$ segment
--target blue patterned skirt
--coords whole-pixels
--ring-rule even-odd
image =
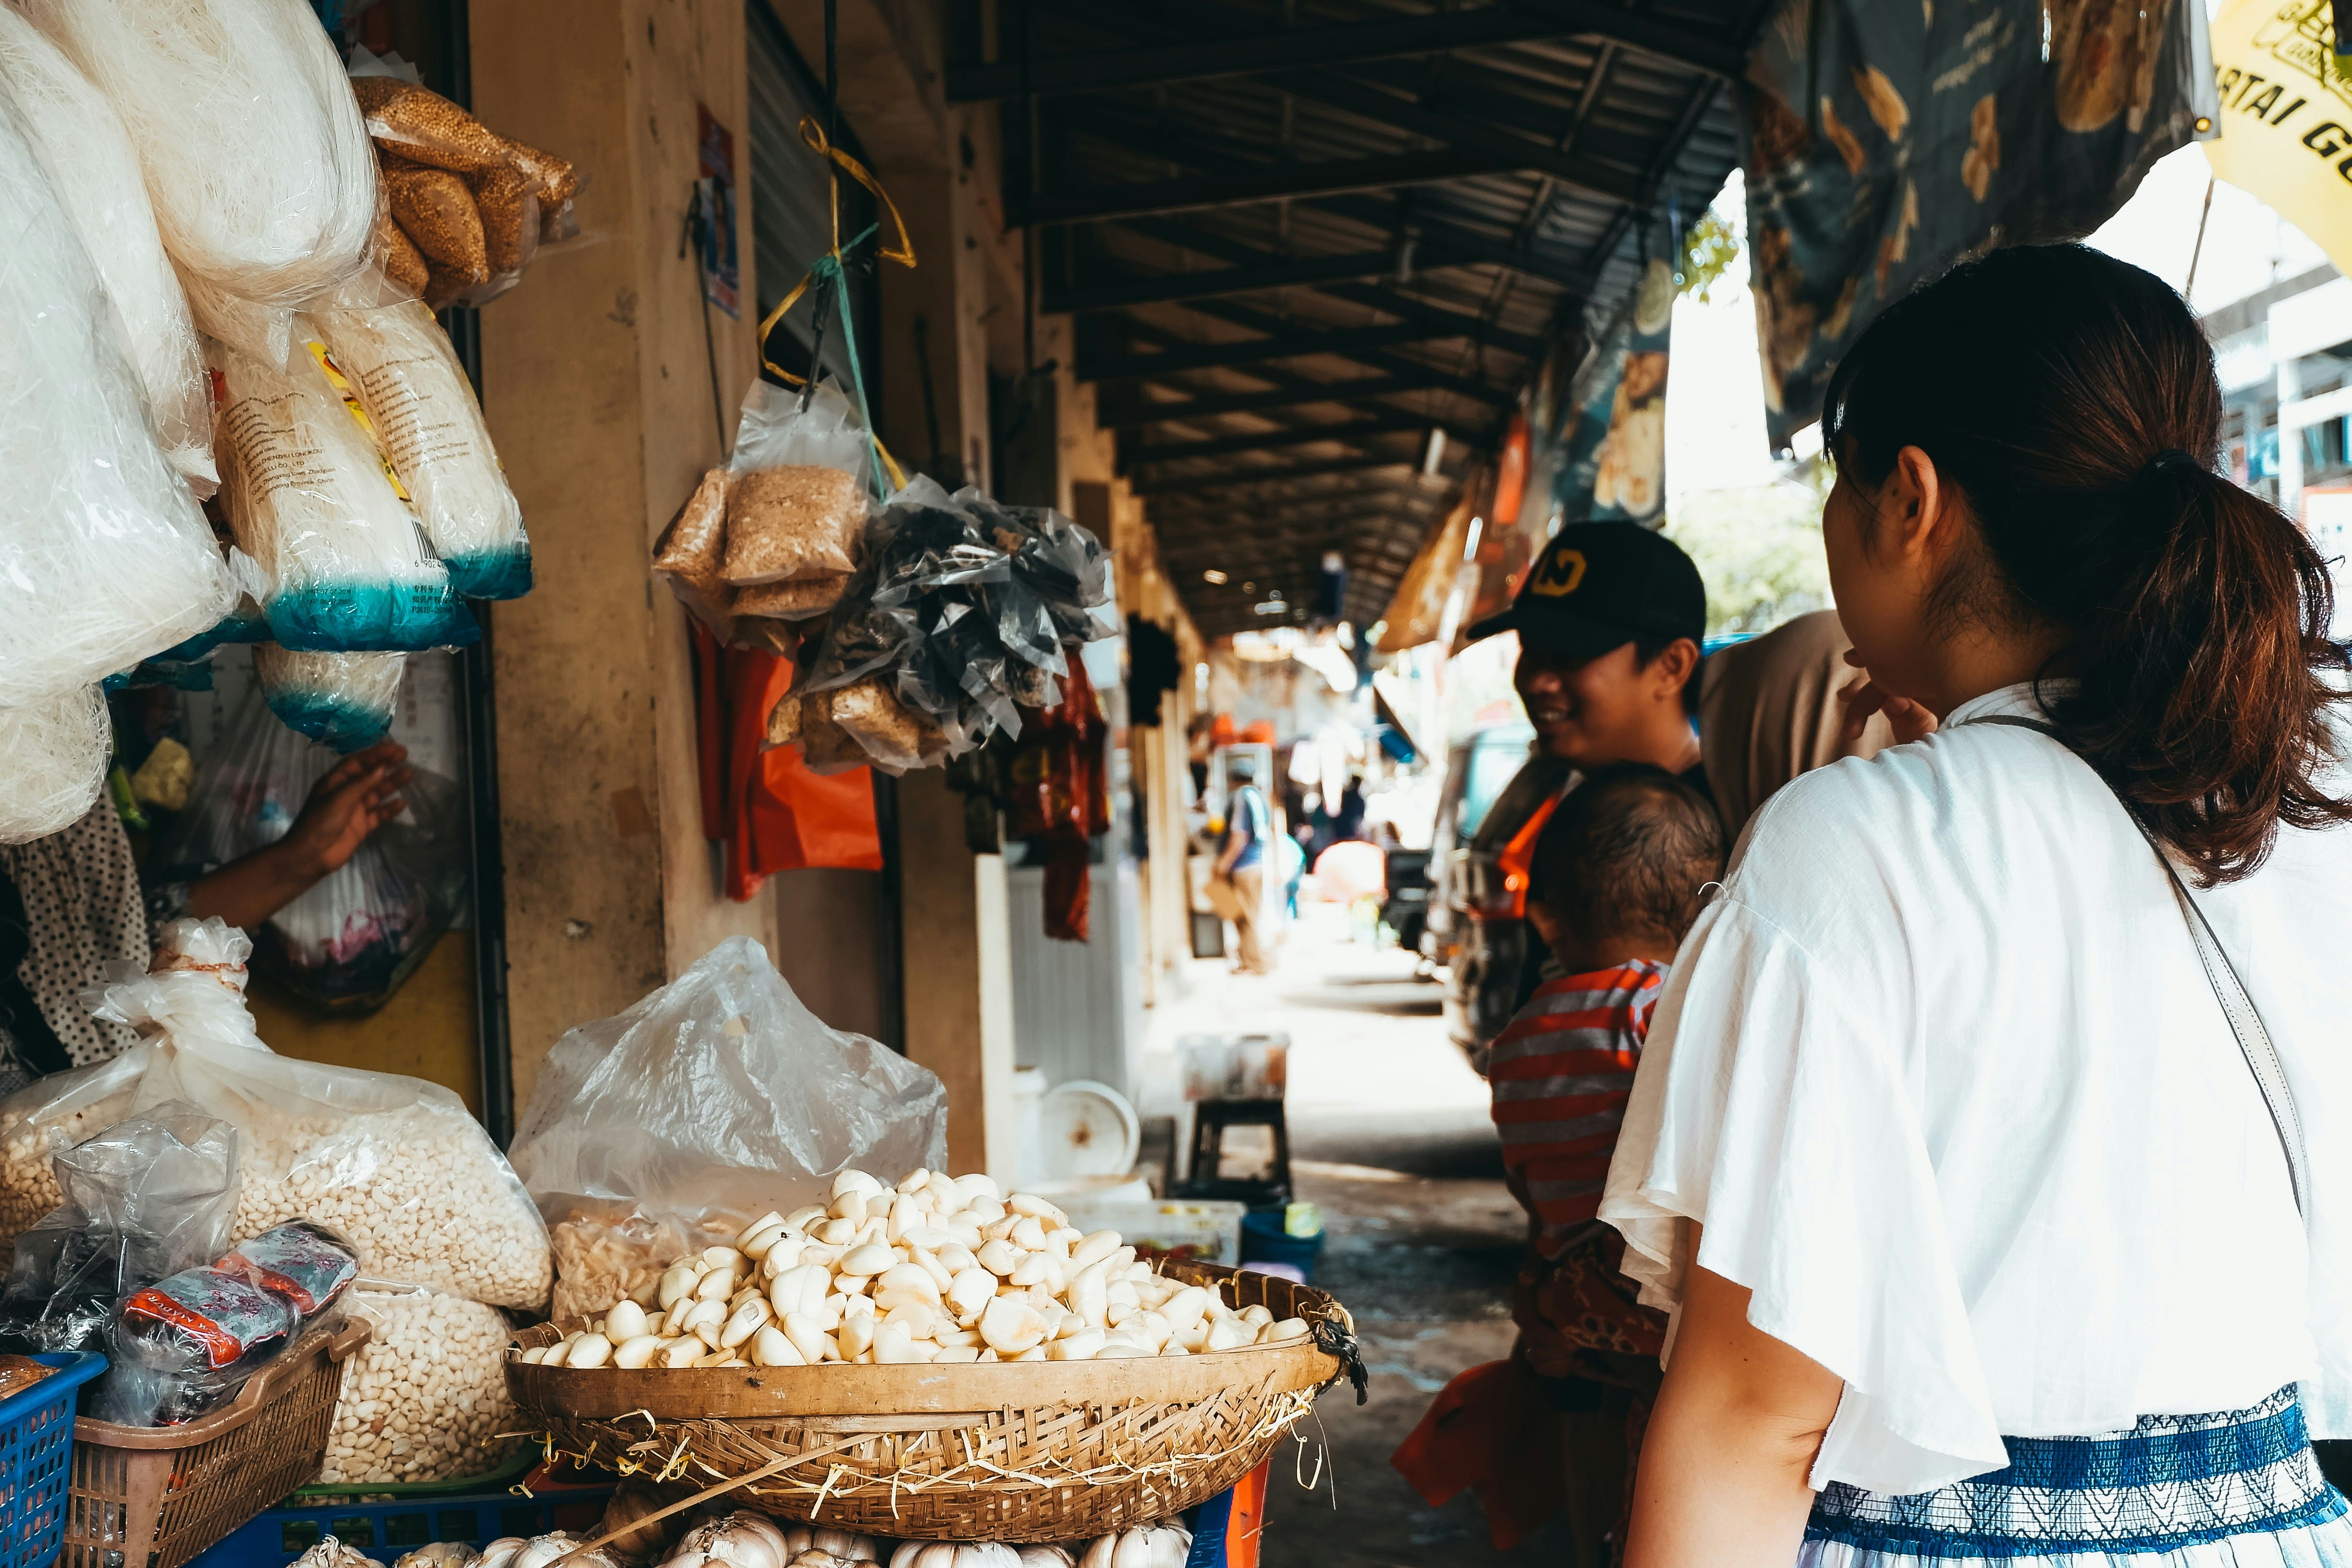
[[[1800,1562],[1809,1568],[1904,1568],[1909,1564],[2059,1563],[2205,1565],[2274,1563],[2298,1568],[2352,1568],[2352,1527],[2345,1500],[2319,1474],[2295,1389],[2291,1385],[2253,1406],[2221,1415],[2143,1417],[2130,1431],[2087,1437],[2007,1438],[2011,1466],[1927,1493],[1886,1496],[1832,1483],[1815,1502]]]

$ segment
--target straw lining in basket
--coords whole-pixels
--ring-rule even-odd
[[[1062,1541],[1160,1520],[1223,1492],[1250,1471],[1347,1366],[1312,1339],[1251,1350],[1118,1362],[629,1373],[509,1365],[509,1383],[524,1412],[543,1421],[549,1455],[667,1481],[697,1470],[739,1489],[748,1505],[768,1513],[903,1538]],[[1329,1296],[1279,1279],[1204,1265],[1174,1265],[1168,1270],[1290,1315],[1352,1327]],[[615,1408],[618,1399],[641,1394],[670,1411]],[[556,1331],[542,1325],[525,1342],[551,1342]],[[732,1414],[684,1414],[696,1399],[704,1412],[724,1404]]]

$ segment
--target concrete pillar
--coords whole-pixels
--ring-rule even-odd
[[[704,104],[736,137],[738,193],[749,191],[741,8],[671,0],[475,0],[470,9],[474,108],[491,128],[576,160],[587,175],[577,202],[582,237],[542,253],[520,286],[481,312],[486,415],[532,533],[538,584],[533,595],[493,611],[515,1095],[520,1110],[548,1048],[567,1027],[624,1009],[725,936],[740,932],[774,943],[772,903],[728,903],[698,816],[692,691],[683,612],[647,572],[650,542],[719,450],[753,367],[751,324],[704,312],[696,261],[677,255],[690,184],[698,174],[697,104]],[[742,298],[754,299],[748,202],[739,204]]]
[[[886,261],[877,271],[881,321],[875,415],[880,435],[910,472],[929,468],[947,483],[989,482],[988,304],[991,268],[1003,269],[1005,250],[989,117],[943,104],[939,9],[885,0],[843,0],[837,11],[841,116],[904,219],[919,263],[912,271]],[[950,1163],[956,1171],[984,1170],[1004,1182],[1013,1176],[1015,1158],[1011,1079],[1015,1059],[1006,885],[1002,857],[971,853],[963,831],[963,802],[936,769],[908,773],[898,785],[905,1054],[941,1077],[948,1089]],[[823,11],[813,3],[780,6],[780,16],[803,57],[823,72]]]

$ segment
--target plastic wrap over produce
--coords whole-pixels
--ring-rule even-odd
[[[437,321],[421,301],[411,300],[384,305],[341,304],[318,310],[313,321],[326,349],[356,390],[396,474],[413,499],[427,536],[460,595],[495,600],[517,598],[531,587],[531,562],[520,504],[507,483],[470,384]]]
[[[220,378],[215,426],[230,525],[237,546],[252,558],[270,585],[263,607],[276,641],[287,648],[323,652],[408,651],[473,641],[479,632],[425,536],[355,395],[348,396],[331,361],[298,344],[285,367],[275,367],[217,341],[207,341],[206,356]]]
[[[270,711],[285,728],[345,753],[366,748],[383,737],[394,714],[398,691],[407,656],[400,653],[323,653],[291,650],[265,642],[254,649],[256,680]]]
[[[123,350],[140,377],[158,441],[172,463],[205,496],[216,489],[207,391],[189,309],[157,231],[138,157],[112,109],[65,56],[16,11],[0,6],[0,73],[12,88],[62,205],[100,274],[121,331]]]
[[[179,1099],[239,1130],[241,1174],[233,1233],[239,1240],[301,1217],[331,1226],[356,1245],[369,1276],[415,1282],[499,1305],[537,1310],[547,1302],[551,1268],[544,1226],[530,1197],[482,1129],[451,1090],[423,1080],[275,1056],[258,1038],[243,999],[250,941],[219,921],[181,921],[165,926],[154,973],[141,973],[126,963],[85,999],[98,1016],[135,1028],[142,1042],[108,1063],[42,1079],[0,1103],[0,1222],[58,1206],[49,1154],[147,1106]]]
[[[89,686],[211,626],[234,605],[236,586],[193,494],[154,441],[140,384],[121,347],[120,327],[95,269],[37,157],[13,91],[0,79],[0,233],[8,236],[0,278],[0,359],[9,369],[0,395],[0,704],[18,705]]]
[[[24,1349],[49,1352],[105,1349],[104,1333],[121,1300],[161,1279],[215,1259],[226,1250],[237,1178],[237,1140],[235,1129],[184,1105],[163,1104],[144,1116],[127,1119],[56,1155],[53,1166],[65,1189],[61,1204],[16,1237],[16,1256],[0,1297],[0,1339]]]
[[[738,937],[720,943],[681,975],[622,1015],[577,1027],[561,1038],[548,1057],[511,1146],[515,1168],[551,1221],[629,1211],[730,1233],[770,1207],[823,1199],[830,1174],[853,1163],[891,1169],[940,1165],[945,1159],[946,1092],[938,1077],[867,1037],[829,1028],[802,1004],[755,941]]]
[[[377,204],[375,158],[340,60],[310,6],[298,0],[20,0],[19,8],[68,54],[113,105],[142,159],[163,243],[180,265],[248,300],[291,304],[333,286],[355,270],[366,252]]]
[[[320,1480],[325,1484],[429,1482],[488,1473],[512,1455],[520,1442],[516,1413],[504,1379],[505,1349],[512,1331],[497,1310],[448,1293],[421,1289],[389,1291],[363,1289],[346,1298],[345,1308],[371,1322],[373,1337],[352,1358],[342,1380]]]
[[[65,829],[89,812],[103,789],[113,740],[102,690],[94,685],[16,707],[0,707],[0,843],[23,843]]]

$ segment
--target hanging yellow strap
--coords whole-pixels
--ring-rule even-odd
[[[805,385],[805,379],[782,368],[765,356],[765,344],[776,326],[820,277],[840,278],[843,248],[839,230],[839,171],[844,171],[874,195],[898,236],[897,247],[878,246],[877,255],[912,268],[919,265],[903,219],[889,195],[858,159],[831,143],[814,116],[803,116],[798,129],[804,142],[828,163],[832,247],[827,255],[813,266],[763,320],[760,331],[762,365],[791,385]]]

